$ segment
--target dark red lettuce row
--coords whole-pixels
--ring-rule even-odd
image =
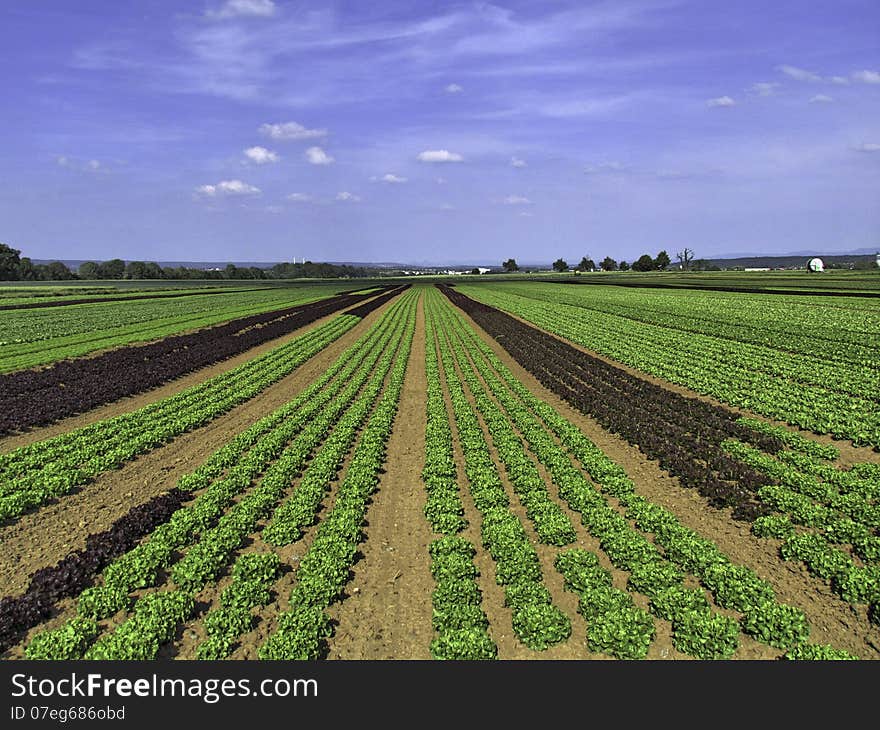
[[[50,423],[126,397],[144,392],[186,374],[229,358],[309,324],[320,318],[362,302],[373,294],[344,293],[316,302],[249,316],[187,334],[173,335],[151,344],[121,347],[93,356],[59,361],[46,369],[17,371],[0,375],[0,435]]]
[[[227,288],[208,289],[203,291],[197,291],[173,293],[150,293],[126,296],[96,296],[73,299],[56,299],[50,298],[42,301],[18,303],[0,305],[0,311],[9,310],[34,309],[67,306],[81,304],[113,302],[123,302],[150,299],[177,299],[186,297],[216,294],[225,294],[263,289],[268,287],[250,287],[245,289]]]
[[[391,289],[385,293],[378,296],[346,312],[348,314],[363,318],[373,311],[403,292],[412,285],[406,284]]]
[[[497,309],[475,301],[446,285],[437,285],[451,301],[468,314],[520,364],[548,388],[611,432],[621,436],[678,478],[684,486],[695,488],[715,507],[733,507],[733,518],[750,521],[769,511],[754,494],[760,486],[770,483],[767,476],[731,457],[720,444],[731,437],[749,442],[770,453],[777,453],[784,445],[774,437],[757,433],[737,422],[738,414],[702,400],[677,393],[612,365]]]
[[[96,575],[114,559],[136,546],[140,540],[169,519],[192,494],[175,488],[132,508],[105,531],[88,535],[84,549],[71,553],[54,566],[42,568],[32,574],[27,590],[21,595],[0,598],[0,651],[14,645],[26,631],[49,617],[55,605],[63,598],[77,595],[92,584]]]

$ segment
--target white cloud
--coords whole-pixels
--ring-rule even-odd
[[[848,85],[850,81],[846,78],[841,76],[833,76],[829,79],[832,83],[840,85]]]
[[[378,176],[372,176],[370,179],[375,182],[383,182],[391,184],[399,184],[407,182],[407,178],[390,173],[388,173],[380,177]]]
[[[776,68],[786,75],[794,79],[799,81],[818,82],[823,80],[821,76],[815,73],[796,67],[788,65],[781,65]]]
[[[87,172],[101,173],[108,172],[108,169],[99,161],[95,159],[85,160],[73,158],[65,155],[60,155],[55,157],[56,165],[69,169]]]
[[[244,150],[244,155],[253,162],[260,165],[264,164],[277,162],[279,158],[278,154],[263,147],[259,146],[254,146]]]
[[[277,9],[273,0],[227,0],[219,9],[206,11],[206,15],[212,18],[223,19],[244,16],[269,17],[273,16]]]
[[[526,197],[517,195],[509,195],[502,199],[501,202],[507,205],[531,205],[532,201]]]
[[[766,97],[774,95],[775,91],[780,85],[778,82],[759,82],[754,84],[750,87],[750,91],[760,96]]]
[[[872,84],[880,84],[880,72],[871,70],[861,70],[852,74],[852,76],[855,80]]]
[[[818,94],[809,99],[809,103],[829,103],[833,102],[833,98],[827,95],[822,94]]]
[[[342,191],[336,194],[336,201],[353,202],[360,202],[361,198],[358,196],[347,191]]]
[[[334,158],[326,153],[321,147],[314,146],[307,149],[304,154],[309,163],[316,165],[326,165],[334,163]]]
[[[435,178],[435,182],[438,184],[445,184],[447,181],[447,179],[441,176]]]
[[[426,150],[420,153],[417,157],[419,161],[431,163],[454,162],[459,162],[463,161],[463,157],[459,154],[442,149],[440,150]]]
[[[446,93],[453,94],[460,93],[463,91],[463,87],[456,83],[450,83],[444,89]]]
[[[527,163],[522,159],[513,156],[510,160],[510,166],[517,168],[522,168],[527,166]]]
[[[290,194],[286,196],[286,199],[295,202],[303,203],[312,202],[313,198],[312,196],[304,193],[295,192]]]
[[[299,123],[291,121],[282,123],[268,123],[264,124],[259,127],[259,132],[264,135],[276,140],[291,140],[310,139],[323,137],[327,135],[327,129],[309,129]]]
[[[876,143],[864,143],[857,146],[856,150],[863,152],[876,153],[880,152],[880,144]]]
[[[723,97],[714,98],[706,101],[706,105],[711,108],[712,107],[730,107],[735,105],[736,103],[734,99],[728,96],[721,96]]]
[[[203,185],[196,188],[196,194],[209,197],[215,197],[225,195],[257,195],[261,193],[260,189],[235,178],[234,180],[222,181],[214,185]]]

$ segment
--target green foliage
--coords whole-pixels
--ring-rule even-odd
[[[594,617],[589,623],[587,637],[589,648],[593,651],[607,653],[619,659],[628,660],[642,659],[646,656],[651,643],[655,635],[655,629],[653,620],[649,613],[635,606],[624,606]]]
[[[432,657],[437,660],[491,660],[497,658],[497,647],[492,639],[484,629],[472,628],[449,628],[441,631],[435,639],[431,642],[430,649]]]
[[[806,641],[809,636],[810,630],[805,616],[802,611],[791,606],[770,601],[746,611],[742,623],[742,628],[745,633],[768,645],[778,648],[787,649]]]
[[[728,617],[709,611],[696,609],[679,612],[673,623],[673,643],[677,650],[702,660],[727,659],[731,658],[738,647],[739,635],[739,628],[736,621]]]
[[[71,660],[80,658],[97,635],[99,630],[97,622],[90,618],[74,617],[57,629],[43,631],[36,634],[25,648],[25,656],[32,660]]]
[[[819,645],[806,643],[793,647],[782,657],[787,660],[831,661],[852,660],[858,660],[859,658],[843,650],[839,650],[827,645]]]

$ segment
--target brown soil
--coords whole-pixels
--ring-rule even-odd
[[[353,568],[353,577],[346,588],[347,598],[332,605],[328,613],[339,622],[336,633],[329,641],[328,659],[430,659],[429,647],[432,636],[430,594],[434,587],[428,550],[433,535],[423,512],[426,494],[420,475],[423,468],[426,420],[426,396],[424,311],[420,300],[413,342],[393,431],[388,442],[387,461],[378,488],[369,507],[361,558]]]
[[[34,570],[56,563],[71,551],[83,548],[88,534],[102,531],[131,508],[174,486],[180,476],[198,467],[211,453],[258,420],[292,399],[318,377],[381,316],[389,304],[385,304],[293,372],[258,395],[198,429],[183,434],[168,445],[140,456],[117,470],[104,473],[83,488],[0,528],[0,583],[2,595],[18,594],[26,588],[29,577]],[[237,364],[229,361],[187,377],[160,389],[107,407],[122,412],[156,399],[157,392],[172,389],[168,394],[197,383]],[[288,338],[284,337],[233,359],[252,357],[260,351],[276,346]],[[95,412],[71,420],[99,420]]]

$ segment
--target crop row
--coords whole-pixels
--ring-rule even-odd
[[[571,633],[570,619],[552,602],[551,596],[543,581],[543,573],[538,555],[518,517],[511,511],[509,498],[493,461],[478,418],[468,400],[455,367],[455,358],[449,342],[438,325],[440,302],[431,290],[426,296],[426,316],[437,336],[435,342],[429,342],[428,347],[436,347],[450,400],[465,464],[465,474],[473,501],[481,516],[480,528],[482,544],[495,561],[495,581],[504,588],[505,604],[512,610],[512,625],[514,633],[525,646],[535,650],[544,650],[567,639]]]
[[[581,317],[600,323],[621,318],[636,322],[784,352],[812,359],[871,367],[876,371],[876,348],[865,342],[865,333],[880,328],[880,316],[875,305],[862,299],[837,299],[817,308],[814,300],[797,297],[776,297],[721,294],[687,290],[673,292],[659,290],[634,292],[609,287],[582,289],[550,284],[505,284],[493,287],[504,294],[581,309]]]
[[[276,628],[258,651],[259,658],[271,660],[318,659],[325,653],[327,640],[333,631],[326,609],[342,595],[358,553],[371,494],[376,491],[386,454],[386,447],[397,411],[414,335],[417,296],[410,296],[406,304],[407,319],[385,389],[364,428],[347,468],[345,476],[338,488],[333,506],[318,526],[313,539],[298,565],[295,585],[289,597],[290,608],[279,615]]]
[[[880,465],[867,463],[854,465],[851,469],[841,470],[794,452],[781,452],[774,458],[737,441],[729,441],[724,446],[739,458],[772,475],[779,483],[759,489],[759,495],[775,512],[756,520],[751,529],[756,536],[781,539],[779,553],[785,560],[800,560],[812,574],[829,582],[833,591],[845,601],[857,604],[868,604],[868,615],[872,622],[880,624]]]
[[[662,324],[646,324],[627,318],[592,311],[588,314],[583,308],[517,296],[506,291],[471,287],[466,290],[480,299],[525,318],[550,332],[633,367],[736,406],[810,430],[852,440],[856,444],[880,447],[880,411],[877,407],[880,390],[880,375],[876,368],[880,343],[863,331],[866,363],[843,363],[777,350],[767,346],[733,341],[688,331],[673,330]]]
[[[175,488],[132,508],[106,530],[88,535],[83,549],[73,551],[55,565],[43,567],[32,574],[27,588],[22,595],[0,597],[0,651],[7,649],[23,633],[47,618],[61,599],[78,594],[90,585],[96,575],[115,558],[131,549],[157,526],[165,522],[190,496],[187,492]]]
[[[676,475],[684,486],[695,488],[715,507],[733,507],[734,518],[751,521],[768,510],[757,500],[756,491],[769,482],[765,474],[732,458],[722,447],[724,440],[733,437],[750,442],[769,452],[776,452],[783,446],[776,437],[756,432],[737,422],[735,414],[697,399],[681,395],[626,372],[487,305],[480,304],[448,287],[442,287],[443,293],[502,345],[514,359],[548,388],[582,412],[596,419],[603,427],[636,445],[649,457],[658,460],[663,468]]]
[[[252,316],[188,334],[170,336],[151,344],[114,349],[92,357],[61,361],[43,370],[21,371],[0,375],[0,387],[3,391],[6,407],[0,417],[0,434],[46,424],[155,387],[185,374],[242,353],[256,346],[287,334],[362,300],[362,295],[345,294],[311,304]]]
[[[246,537],[255,530],[260,520],[271,515],[307,462],[311,453],[350,411],[366,412],[352,405],[367,380],[380,388],[401,328],[398,305],[347,354],[359,361],[353,372],[346,366],[337,368],[337,378],[326,387],[310,387],[284,409],[288,417],[275,429],[264,435],[229,468],[211,482],[191,504],[178,510],[167,523],[153,531],[148,540],[104,568],[102,584],[81,592],[78,602],[78,616],[60,629],[44,632],[49,638],[39,638],[37,648],[53,645],[54,637],[70,632],[70,625],[85,619],[99,621],[125,609],[131,617],[88,649],[86,658],[154,658],[161,644],[169,640],[169,631],[191,615],[193,596],[208,582],[216,580]],[[147,596],[170,594],[169,622],[143,622],[136,608],[131,615],[131,592],[154,586],[163,574],[169,575],[177,589]],[[306,479],[315,459],[301,476]],[[258,486],[252,488],[255,479],[262,473]]]
[[[160,299],[133,301],[126,299],[117,302],[104,300],[94,303],[74,304],[60,308],[22,310],[5,313],[0,322],[0,373],[47,364],[66,357],[79,357],[98,350],[144,342],[202,328],[210,328],[226,322],[307,304],[345,292],[349,286],[304,286],[282,288],[204,293],[178,298],[165,295]]]
[[[69,493],[104,471],[115,469],[135,457],[167,443],[184,432],[197,428],[255,396],[287,375],[354,326],[359,320],[343,315],[273,351],[193,387],[132,412],[120,415],[13,451],[0,457],[0,518],[9,519]]]
[[[650,613],[672,623],[674,645],[681,651],[703,659],[730,657],[736,649],[740,631],[772,646],[794,652],[793,656],[824,656],[836,653],[830,648],[807,644],[809,628],[801,611],[776,601],[771,587],[746,568],[732,564],[714,544],[682,526],[672,514],[636,494],[634,486],[623,470],[604,455],[582,432],[527,390],[459,317],[447,319],[447,330],[456,333],[489,388],[540,462],[546,466],[563,499],[576,512],[614,566],[629,573],[627,588],[648,596]],[[556,565],[570,589],[580,595],[579,610],[589,623],[588,646],[622,658],[644,657],[655,630],[649,616],[635,606],[630,596],[611,585],[610,575],[591,554],[578,549],[558,554]],[[685,579],[690,573],[712,594],[716,605],[742,613],[739,623],[713,609],[700,589],[686,588]],[[598,491],[571,463],[573,456],[599,487]],[[602,494],[612,497],[627,511],[625,519]],[[654,542],[641,533],[654,533]]]
[[[441,376],[435,347],[430,345],[426,348],[427,412],[425,447],[425,465],[421,476],[428,493],[424,513],[434,532],[443,535],[429,544],[432,574],[436,586],[432,594],[432,625],[436,635],[430,647],[432,657],[441,660],[470,660],[493,659],[497,657],[497,646],[488,631],[489,621],[482,607],[482,593],[477,583],[478,571],[473,561],[476,549],[468,540],[458,534],[468,525],[458,485],[451,426],[443,395]],[[428,343],[435,343],[435,332],[431,319],[426,317],[426,339]]]

